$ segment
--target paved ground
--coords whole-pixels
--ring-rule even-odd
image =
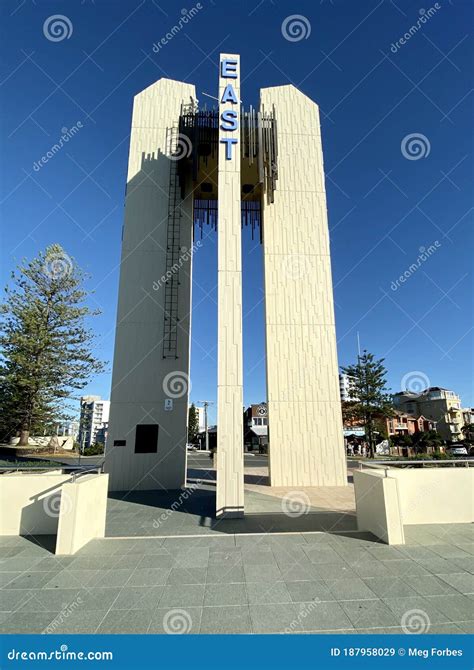
[[[91,542],[74,557],[57,557],[31,539],[10,537],[0,538],[1,628],[3,633],[145,633],[178,632],[203,633],[342,633],[386,633],[391,632],[460,633],[471,632],[474,618],[473,533],[470,525],[407,527],[407,545],[395,548],[379,544],[367,533],[298,533],[279,535],[218,535],[192,538],[105,539]]]

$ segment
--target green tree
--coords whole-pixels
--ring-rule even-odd
[[[20,445],[27,445],[30,434],[67,418],[66,403],[73,393],[86,385],[92,376],[102,371],[104,364],[93,356],[92,350],[94,335],[85,325],[85,319],[99,313],[83,303],[90,294],[82,287],[86,275],[58,244],[54,244],[29,262],[24,261],[11,275],[12,283],[5,289],[6,298],[0,309],[0,344],[2,351],[0,362],[0,390],[3,394],[0,409],[0,424],[3,440],[20,433]]]
[[[189,409],[188,424],[188,443],[194,444],[197,440],[197,436],[199,431],[199,413],[193,402]]]
[[[376,423],[382,417],[388,417],[393,415],[393,410],[385,379],[387,371],[384,365],[384,359],[375,359],[374,355],[365,350],[358,358],[358,363],[341,368],[343,372],[351,378],[351,396],[356,399],[351,404],[351,411],[355,417],[363,422],[368,443],[370,457],[373,458],[375,438]]]
[[[466,423],[461,429],[462,432],[466,441],[470,442],[474,442],[474,424],[472,423]]]
[[[440,435],[434,430],[430,430],[428,431],[422,431],[413,434],[412,439],[414,448],[416,453],[427,453],[428,448],[432,448],[437,452],[441,446],[443,446],[444,442]]]

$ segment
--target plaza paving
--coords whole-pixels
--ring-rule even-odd
[[[340,531],[249,534],[215,529],[205,535],[94,540],[73,557],[56,557],[43,545],[48,538],[0,537],[0,620],[3,633],[161,633],[165,632],[210,633],[400,633],[404,632],[447,633],[471,633],[474,617],[473,533],[471,525],[407,526],[407,544],[394,548],[379,543],[370,534]]]

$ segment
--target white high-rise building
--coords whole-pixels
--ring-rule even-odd
[[[80,403],[79,444],[82,450],[89,447],[96,442],[97,434],[99,430],[103,429],[109,420],[110,406],[110,401],[106,400],[102,400],[100,396],[91,396],[81,396]]]

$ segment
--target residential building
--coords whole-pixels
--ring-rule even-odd
[[[406,391],[397,393],[392,397],[395,408],[405,413],[416,416],[423,416],[428,420],[436,422],[436,429],[444,440],[457,441],[462,440],[464,436],[461,429],[464,424],[463,413],[459,396],[453,391],[440,387],[431,387],[419,394]]]
[[[354,394],[353,385],[353,378],[345,373],[341,373],[339,376],[339,384],[341,401],[344,402],[354,401],[358,400],[357,396]]]
[[[249,406],[244,413],[244,449],[247,451],[257,450],[265,453],[268,449],[268,411],[266,402]]]
[[[428,419],[423,416],[416,417],[396,410],[395,416],[385,419],[387,432],[389,436],[402,435],[412,435],[419,432],[426,432],[432,430],[436,430],[436,422]]]
[[[108,425],[110,405],[110,401],[106,400],[102,400],[100,396],[91,395],[81,397],[80,402],[80,416],[79,439],[79,443],[82,450],[89,447],[93,444],[97,442],[97,435],[99,430],[104,428],[106,424]],[[101,434],[98,438],[101,439]]]

